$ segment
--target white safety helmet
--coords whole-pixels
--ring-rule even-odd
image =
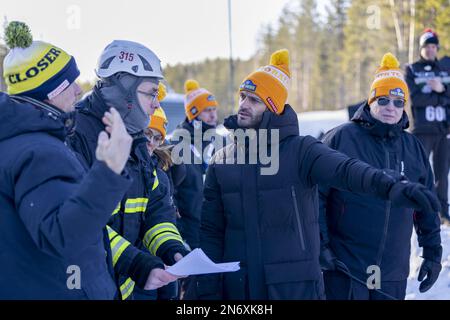
[[[113,40],[103,51],[99,59],[95,70],[98,77],[103,78],[109,77],[119,72],[125,72],[138,77],[150,77],[162,79],[164,78],[162,72],[160,60],[153,51],[138,43],[124,40]]]

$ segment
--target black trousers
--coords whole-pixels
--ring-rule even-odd
[[[368,289],[369,288],[351,279],[346,275],[337,271],[324,271],[324,280],[326,299],[329,300],[393,300],[376,291]],[[406,293],[407,280],[401,281],[387,281],[385,282],[381,281],[380,290],[398,300],[404,300]],[[360,279],[364,281],[365,279]]]
[[[323,279],[321,278],[318,280],[313,280],[297,282],[289,283],[282,283],[278,284],[268,285],[268,299],[271,300],[325,300],[325,296]]]
[[[433,170],[435,178],[436,191],[442,207],[441,217],[445,217],[448,218],[449,211],[448,206],[448,183],[449,161],[449,149],[447,135],[442,133],[438,134],[416,133],[416,137],[421,141],[426,151],[428,156],[432,153]]]

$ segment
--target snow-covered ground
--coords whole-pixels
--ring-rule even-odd
[[[421,254],[421,248],[418,247],[416,236],[414,232],[411,241],[410,276],[408,280],[407,293],[406,300],[450,300],[450,226],[441,225],[441,237],[443,250],[442,263],[442,270],[438,279],[434,286],[428,291],[424,293],[420,293],[418,289],[419,283],[417,280],[420,266],[423,260],[420,256]],[[449,198],[450,196],[450,188],[449,190]],[[450,173],[449,178],[450,180]]]
[[[406,299],[411,300],[450,300],[450,227],[442,226],[441,234],[443,250],[442,270],[438,280],[428,292],[421,294],[418,289],[419,285],[417,278],[420,266],[423,260],[420,256],[422,250],[418,248],[416,236],[414,232],[411,241],[410,276],[408,280],[407,293]],[[300,113],[298,117],[301,135],[311,135],[317,137],[322,132],[326,132],[332,128],[348,121],[348,115],[347,110],[339,110],[337,111],[323,111]]]
[[[418,289],[419,285],[417,278],[422,258],[420,258],[421,250],[417,245],[417,240],[415,235],[413,233],[410,266],[410,276],[408,280],[407,293],[406,300],[450,300],[450,227],[446,226],[441,226],[441,234],[443,250],[442,269],[439,278],[433,287],[428,291],[424,293],[420,293]]]
[[[310,135],[316,137],[318,137],[321,132],[325,133],[331,129],[339,125],[348,121],[348,114],[347,110],[340,110],[336,111],[320,111],[300,113],[298,115],[300,131],[300,135]]]

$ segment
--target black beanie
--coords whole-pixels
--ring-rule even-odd
[[[434,44],[439,45],[439,41],[437,33],[435,32],[431,29],[425,29],[420,38],[420,48],[422,48],[428,44]]]

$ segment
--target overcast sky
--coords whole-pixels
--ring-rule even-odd
[[[94,77],[94,69],[98,57],[105,46],[114,39],[123,39],[141,42],[153,50],[161,58],[163,65],[181,62],[201,61],[205,58],[227,57],[229,52],[228,31],[228,13],[227,0],[129,0],[125,1],[111,0],[48,0],[39,2],[34,0],[15,0],[13,1],[2,1],[0,8],[0,18],[7,17],[8,21],[19,20],[26,22],[30,27],[35,39],[44,40],[62,48],[76,57],[83,79],[90,79]],[[291,4],[296,0],[231,0],[232,5],[233,51],[235,57],[248,58],[254,53],[257,47],[257,35],[263,25],[276,22],[284,6]],[[322,6],[324,1],[319,0]]]

